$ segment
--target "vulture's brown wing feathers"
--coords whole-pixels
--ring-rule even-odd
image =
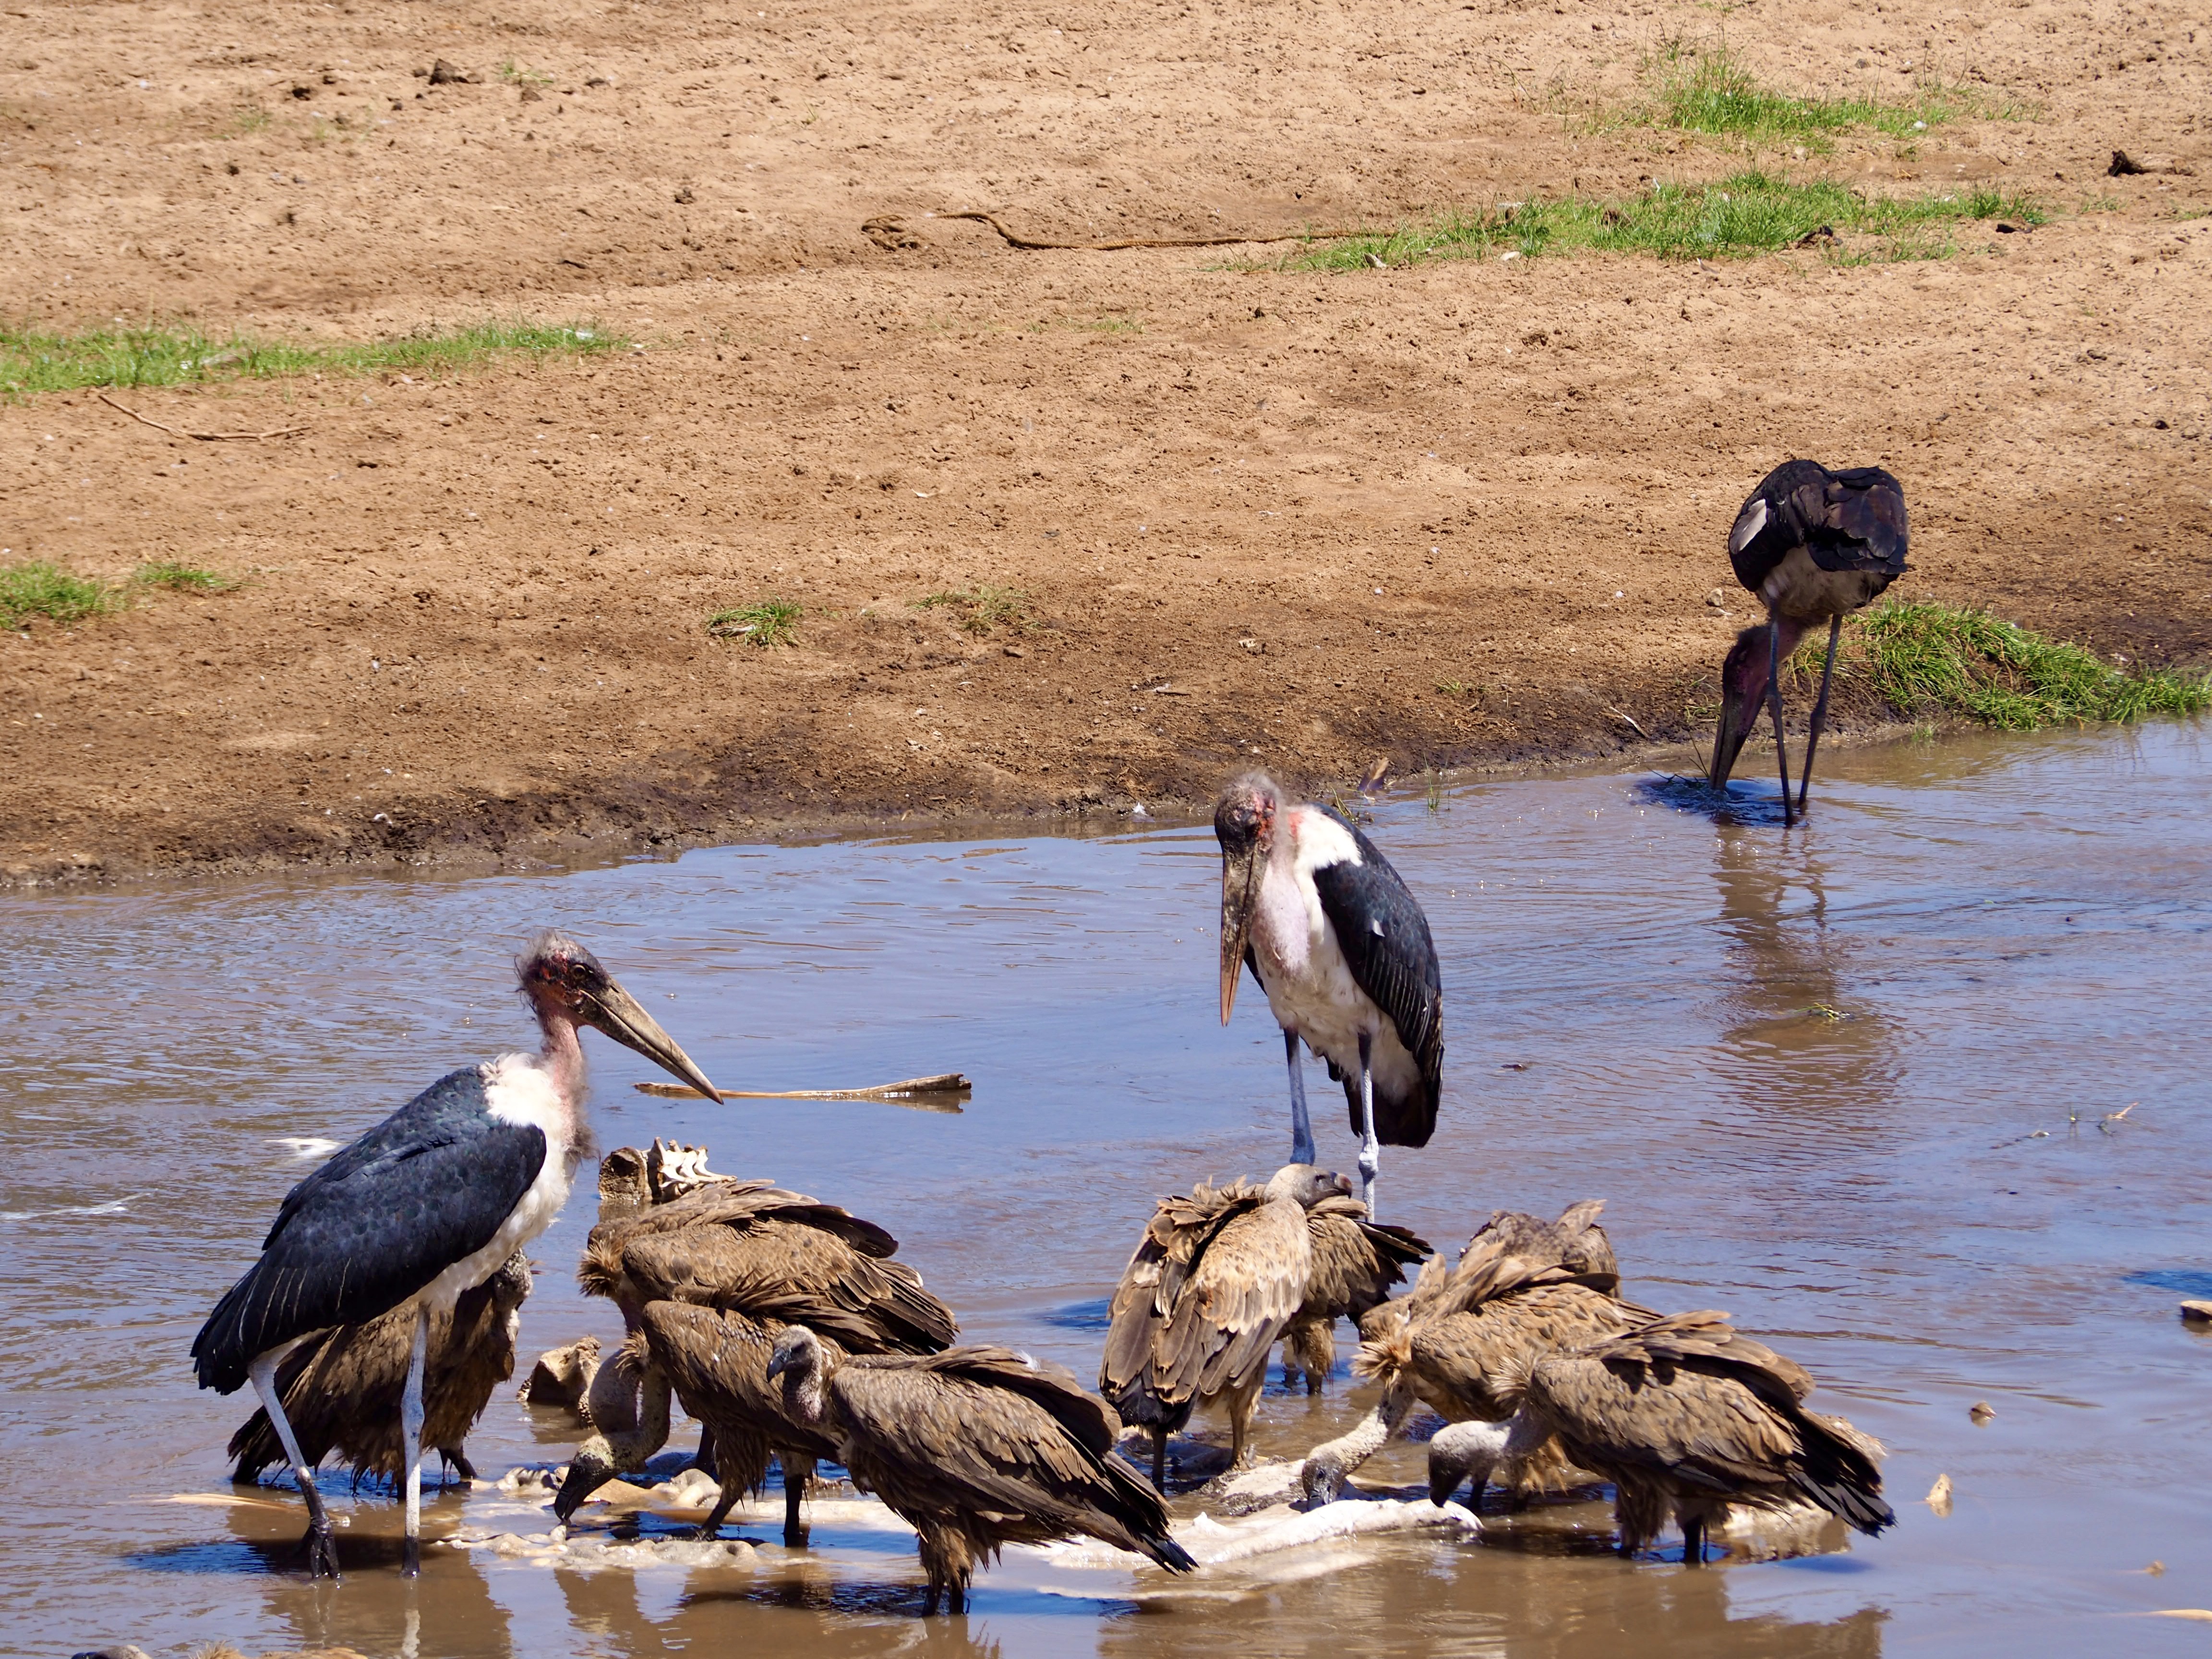
[[[1367,1218],[1366,1206],[1357,1198],[1340,1194],[1327,1197],[1309,1208],[1307,1216],[1313,1263],[1299,1316],[1318,1318],[1349,1317],[1356,1321],[1387,1297],[1391,1287],[1404,1281],[1404,1269],[1432,1254],[1427,1243],[1407,1229],[1373,1223]]]
[[[304,1457],[316,1466],[335,1449],[352,1461],[356,1479],[371,1474],[397,1480],[404,1471],[398,1409],[412,1350],[416,1314],[411,1303],[362,1324],[330,1328],[300,1345],[281,1364],[275,1381]],[[452,1314],[434,1316],[426,1352],[422,1448],[458,1450],[498,1386],[513,1376],[516,1313],[532,1287],[528,1261],[518,1254],[485,1281],[460,1293]],[[228,1454],[236,1461],[236,1477],[246,1480],[288,1461],[264,1411],[258,1409],[231,1438]]]
[[[718,1472],[726,1480],[736,1474],[746,1490],[757,1491],[764,1479],[769,1451],[791,1451],[831,1462],[839,1455],[836,1443],[823,1430],[789,1411],[783,1387],[766,1373],[781,1323],[684,1304],[661,1302],[647,1306],[642,1331],[685,1411],[713,1429]],[[834,1339],[817,1333],[825,1354],[834,1363],[844,1358]]]
[[[1127,1422],[1182,1424],[1196,1396],[1188,1391],[1175,1392],[1162,1380],[1162,1341],[1170,1330],[1194,1275],[1209,1258],[1224,1231],[1265,1203],[1262,1190],[1237,1182],[1218,1188],[1200,1182],[1189,1197],[1174,1196],[1161,1200],[1126,1268],[1110,1303],[1109,1324],[1101,1368],[1100,1389]],[[1202,1367],[1203,1355],[1188,1363],[1190,1340],[1186,1333],[1176,1344],[1188,1363]]]
[[[1480,1304],[1472,1311],[1449,1313],[1414,1322],[1390,1351],[1412,1381],[1418,1396],[1453,1420],[1504,1421],[1518,1409],[1528,1368],[1544,1355],[1603,1340],[1649,1314],[1580,1283],[1536,1285],[1515,1295]],[[1364,1352],[1360,1369],[1364,1375],[1382,1375],[1388,1368]]]
[[[1573,1206],[1554,1224],[1522,1212],[1498,1212],[1472,1237],[1439,1300],[1439,1309],[1462,1311],[1539,1284],[1579,1282],[1608,1293],[1618,1288],[1619,1274],[1609,1242],[1594,1218],[1602,1205],[1591,1200]]]
[[[1734,1331],[1719,1314],[1699,1312],[1670,1316],[1576,1352],[1545,1358],[1531,1370],[1528,1401],[1559,1434],[1571,1457],[1603,1474],[1615,1469],[1660,1477],[1723,1497],[1756,1501],[1790,1488],[1863,1531],[1875,1534],[1895,1520],[1882,1496],[1876,1443],[1849,1425],[1802,1407],[1812,1381],[1801,1367]]]
[[[855,1359],[831,1372],[826,1389],[850,1474],[910,1522],[960,1525],[994,1553],[1000,1543],[1085,1534],[1135,1552],[1175,1571],[1194,1565],[1170,1536],[1163,1500],[1133,1470],[1095,1444],[1102,1431],[1110,1433],[1113,1415],[1064,1372],[1000,1347],[965,1347],[925,1358],[884,1356]]]
[[[857,1252],[843,1237],[777,1217],[739,1230],[711,1223],[632,1238],[621,1252],[622,1272],[646,1301],[669,1300],[736,1310],[760,1317],[811,1325],[854,1352],[931,1352],[948,1345],[958,1334],[952,1314],[905,1264]]]
[[[1209,1397],[1264,1364],[1274,1343],[1304,1299],[1310,1269],[1311,1247],[1302,1208],[1289,1201],[1258,1205],[1220,1227],[1193,1267],[1188,1282],[1155,1335],[1154,1383],[1164,1399],[1176,1401]]]

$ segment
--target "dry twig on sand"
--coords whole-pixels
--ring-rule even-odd
[[[117,402],[104,392],[96,394],[102,402],[134,420],[171,434],[203,441],[256,441],[302,434],[308,429],[306,426],[276,428],[262,432],[204,432],[173,427],[154,420]]]
[[[1300,230],[1270,234],[1244,234],[1193,237],[1131,239],[1094,242],[1062,242],[1027,238],[1011,230],[988,211],[939,211],[932,216],[942,220],[966,220],[985,223],[1015,249],[1025,251],[1115,251],[1145,248],[1206,247],[1291,240],[1330,240],[1376,234],[1362,229]]]

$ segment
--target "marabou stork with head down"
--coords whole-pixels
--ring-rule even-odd
[[[1241,966],[1251,969],[1284,1032],[1293,1109],[1291,1164],[1311,1164],[1316,1158],[1298,1050],[1302,1038],[1345,1085],[1352,1131],[1360,1136],[1361,1200],[1373,1218],[1380,1143],[1421,1147],[1432,1137],[1439,1103],[1443,1054],[1440,971],[1426,917],[1395,871],[1361,831],[1328,807],[1291,802],[1271,778],[1254,772],[1233,783],[1218,803],[1213,823],[1223,855],[1220,1012],[1225,1025],[1233,1010]]]
[[[1771,471],[1741,507],[1729,536],[1729,551],[1737,580],[1766,605],[1770,621],[1741,632],[1723,665],[1723,705],[1708,775],[1714,788],[1724,786],[1764,701],[1771,709],[1786,826],[1804,811],[1814,757],[1826,713],[1843,617],[1866,606],[1905,570],[1909,536],[1905,503],[1899,480],[1878,466],[1832,471],[1812,460],[1792,460]],[[1829,637],[1820,688],[1810,721],[1804,763],[1794,809],[1784,738],[1779,670],[1808,627],[1827,622]]]
[[[295,1346],[330,1326],[362,1324],[411,1304],[416,1310],[410,1360],[400,1404],[405,1503],[404,1571],[418,1573],[424,1361],[433,1313],[450,1314],[462,1293],[484,1281],[552,1222],[564,1203],[590,1134],[582,1111],[586,1075],[577,1028],[587,1024],[649,1058],[710,1099],[718,1098],[704,1073],[581,945],[556,932],[545,932],[517,963],[521,990],[544,1034],[539,1054],[513,1054],[449,1074],[334,1157],[288,1194],[254,1266],[222,1297],[191,1348],[200,1385],[228,1395],[250,1380],[292,1464],[311,1517],[306,1540],[313,1574],[338,1574],[329,1520],[277,1389],[278,1367]]]

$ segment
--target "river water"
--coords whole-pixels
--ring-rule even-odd
[[[1256,994],[1216,1023],[1218,855],[1203,825],[1112,836],[719,849],[609,868],[471,879],[329,876],[0,901],[8,984],[0,1092],[1,1652],[45,1655],[129,1639],[159,1655],[224,1639],[250,1652],[337,1644],[372,1655],[965,1652],[1021,1656],[1247,1652],[1506,1655],[2199,1652],[2202,1623],[2149,1614],[2212,1606],[2212,1347],[2175,1317],[2182,1297],[2212,1293],[2205,1228],[2212,849],[2204,810],[2212,729],[2202,725],[1844,751],[1826,757],[1810,824],[1786,834],[1753,800],[1733,817],[1647,774],[1500,781],[1377,805],[1370,830],[1427,906],[1444,963],[1449,1044],[1443,1127],[1425,1153],[1385,1150],[1382,1212],[1454,1249],[1487,1212],[1600,1197],[1633,1297],[1668,1310],[1718,1307],[1814,1371],[1820,1404],[1885,1439],[1897,1528],[1841,1551],[1695,1571],[1602,1553],[1603,1507],[1554,1507],[1460,1541],[1424,1534],[1333,1545],[1165,1584],[1156,1572],[1073,1571],[1024,1555],[981,1579],[969,1618],[920,1625],[910,1540],[822,1528],[804,1559],[764,1541],[758,1567],[580,1571],[435,1547],[416,1588],[392,1569],[392,1504],[330,1476],[348,1577],[313,1585],[292,1565],[297,1498],[231,1487],[222,1445],[249,1405],[194,1389],[186,1349],[214,1297],[250,1261],[283,1192],[320,1157],[448,1069],[531,1039],[507,962],[534,927],[556,921],[584,938],[724,1087],[822,1087],[962,1069],[975,1091],[957,1115],[855,1103],[663,1101],[633,1093],[647,1063],[589,1036],[602,1143],[704,1141],[724,1171],[772,1176],[885,1224],[975,1339],[1012,1342],[1096,1376],[1098,1312],[1157,1194],[1273,1167],[1288,1145],[1279,1042]],[[524,1354],[617,1323],[573,1288],[589,1188],[533,1251],[544,1267],[522,1320]],[[1261,1407],[1261,1451],[1292,1457],[1351,1421],[1361,1391],[1343,1377],[1317,1401],[1272,1389]],[[564,1454],[563,1431],[501,1393],[469,1443],[484,1473]],[[483,1488],[427,1500],[428,1534],[549,1528]],[[1318,1109],[1323,1160],[1349,1170],[1355,1147],[1335,1108]],[[1419,1449],[1396,1447],[1367,1470],[1380,1481],[1419,1480]],[[1947,1516],[1921,1500],[1941,1474],[1956,1493]]]

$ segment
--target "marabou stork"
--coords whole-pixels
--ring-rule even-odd
[[[1292,1105],[1291,1164],[1311,1164],[1316,1157],[1298,1049],[1302,1038],[1345,1085],[1352,1130],[1360,1136],[1360,1197],[1373,1217],[1380,1143],[1423,1147],[1433,1133],[1440,1097],[1443,1051],[1440,969],[1426,917],[1396,872],[1360,830],[1328,807],[1291,802],[1270,777],[1254,772],[1232,783],[1217,805],[1214,824],[1223,858],[1220,1010],[1224,1026],[1232,1014],[1241,966],[1252,969],[1284,1033]]]
[[[250,1379],[293,1467],[311,1518],[306,1540],[312,1574],[338,1574],[329,1521],[277,1388],[278,1367],[295,1346],[331,1326],[362,1324],[410,1304],[416,1308],[411,1352],[400,1404],[405,1492],[404,1572],[419,1572],[420,1474],[426,1346],[434,1313],[450,1314],[462,1292],[483,1282],[550,1224],[564,1203],[590,1136],[583,1112],[586,1074],[577,1027],[587,1024],[651,1059],[688,1085],[716,1099],[706,1075],[580,944],[549,930],[517,962],[520,988],[543,1032],[539,1054],[513,1054],[449,1074],[334,1157],[288,1194],[254,1266],[222,1297],[191,1348],[200,1385],[228,1395]]]
[[[1804,811],[1814,758],[1825,716],[1843,617],[1869,604],[1907,568],[1908,521],[1902,487],[1893,476],[1878,466],[1832,471],[1812,460],[1792,460],[1771,471],[1742,506],[1731,531],[1728,550],[1740,585],[1759,596],[1769,612],[1768,623],[1741,631],[1723,665],[1723,705],[1708,775],[1714,788],[1724,786],[1764,701],[1772,713],[1786,826]],[[1829,638],[1820,692],[1812,714],[1800,785],[1793,809],[1784,736],[1779,670],[1808,627],[1827,622]]]
[[[972,1571],[1011,1542],[1043,1543],[1081,1534],[1144,1556],[1171,1572],[1188,1571],[1197,1564],[1171,1536],[1163,1500],[1113,1450],[1120,1423],[1112,1409],[1060,1368],[1000,1346],[959,1346],[931,1355],[839,1356],[805,1325],[790,1325],[777,1336],[766,1375],[782,1379],[793,1418],[816,1426],[833,1443],[855,1483],[915,1528],[928,1586],[924,1616],[933,1614],[946,1595],[953,1614],[963,1612]]]

